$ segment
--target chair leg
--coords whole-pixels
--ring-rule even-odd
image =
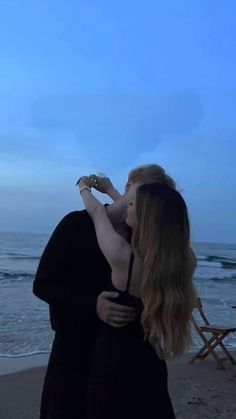
[[[205,345],[191,358],[190,363],[194,363],[195,360],[199,358],[202,360],[207,356],[210,352],[207,346],[207,341],[209,346],[210,344],[211,346],[211,341],[213,341],[213,338],[211,338],[208,342],[206,338],[204,340],[203,336],[202,338],[205,343]]]
[[[214,349],[219,343],[215,337],[213,335],[209,341],[208,340],[202,331],[199,330],[198,332],[200,335],[202,339],[205,344],[190,361],[191,365],[192,364],[194,363],[196,359],[201,358],[201,354],[203,354],[206,350],[207,354],[207,355],[202,355],[204,359],[210,352],[211,353],[213,357],[214,357],[219,368],[224,370],[225,368],[223,363],[217,355]],[[212,348],[212,344],[215,339],[216,339],[216,343],[215,341]]]
[[[208,354],[211,353],[213,357],[214,357],[217,364],[220,369],[224,370],[225,368],[224,364],[223,363],[218,356],[214,350],[215,349],[210,349],[208,353]],[[198,352],[197,353],[197,354],[193,356],[189,362],[191,364],[193,364],[196,360],[200,358],[201,360],[205,358],[202,358],[200,354],[202,351],[202,350]]]
[[[201,356],[200,354],[201,359],[205,359],[209,354],[210,352],[209,347],[206,347],[206,344],[203,349],[205,349],[201,352],[203,352]],[[215,340],[214,334],[208,341],[208,346],[209,344],[212,348],[212,346]],[[213,347],[214,349],[214,346]]]
[[[225,368],[224,364],[223,363],[216,353],[214,349],[214,347],[212,347],[209,345],[208,349],[209,351],[215,359],[219,368],[224,370]]]
[[[210,345],[213,350],[219,345],[223,351],[226,355],[226,356],[231,362],[231,363],[235,365],[236,363],[234,359],[230,353],[226,348],[222,341],[229,333],[230,332],[225,332],[218,335],[213,335],[211,339],[208,341]],[[205,358],[209,352],[203,355]]]
[[[221,342],[220,341],[220,346],[225,353],[227,357],[231,362],[232,364],[236,365],[236,361],[235,360],[228,350],[226,349],[225,345]]]
[[[205,352],[206,347],[205,346],[199,350],[191,359],[189,362],[192,364],[194,363],[196,359],[201,358],[199,359],[203,359],[201,354],[202,354],[204,350]]]

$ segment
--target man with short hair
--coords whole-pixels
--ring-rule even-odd
[[[116,292],[107,292],[111,274],[111,270],[98,245],[93,223],[86,211],[73,211],[63,218],[54,231],[41,257],[33,287],[33,291],[36,296],[49,304],[51,327],[55,331],[55,335],[44,384],[42,397],[40,419],[86,419],[86,399],[87,383],[93,348],[96,336],[96,327],[99,319],[114,327],[122,327],[134,320],[136,314],[133,308],[116,304],[115,299],[120,295]],[[134,197],[137,187],[144,183],[160,182],[175,188],[175,183],[159,165],[146,165],[136,168],[130,172],[124,195],[119,195],[108,178],[100,178],[92,175],[95,189],[108,194],[115,202],[106,207],[109,218],[117,232],[128,239],[129,233],[125,224],[126,212],[129,201]]]

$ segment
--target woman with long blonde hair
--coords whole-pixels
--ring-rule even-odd
[[[119,292],[119,297],[115,302],[135,307],[137,314],[136,320],[124,327],[112,327],[100,321],[88,387],[88,419],[117,419],[123,416],[138,419],[175,419],[174,413],[168,392],[167,379],[166,358],[182,354],[190,343],[190,317],[196,301],[196,295],[192,279],[196,263],[196,259],[190,246],[190,231],[187,207],[180,193],[166,185],[155,183],[141,185],[137,183],[132,185],[134,196],[127,209],[126,223],[132,230],[131,244],[116,232],[107,216],[105,207],[91,194],[91,178],[84,177],[79,180],[79,189],[86,208],[94,223],[99,246],[111,267],[112,274],[110,288]]]

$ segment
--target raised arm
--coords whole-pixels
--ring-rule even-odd
[[[84,203],[86,209],[93,221],[95,217],[97,212],[100,211],[105,212],[105,208],[103,204],[91,193],[91,189],[93,185],[92,181],[89,177],[85,176],[81,178],[80,178],[76,185],[79,187],[79,190]]]
[[[130,245],[126,241],[126,240],[115,231],[107,215],[106,210],[103,204],[92,194],[91,187],[91,180],[87,177],[82,177],[79,182],[79,187],[80,193],[84,203],[86,209],[93,221],[99,246],[110,266],[114,266],[126,257],[131,251]]]

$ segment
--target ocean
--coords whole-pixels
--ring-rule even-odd
[[[31,355],[50,352],[53,334],[50,328],[48,305],[35,297],[32,293],[32,285],[41,254],[49,238],[47,234],[0,233],[0,356],[6,357]],[[236,245],[228,244],[200,243],[194,243],[193,246],[197,255],[198,265],[194,279],[199,295],[202,299],[207,315],[212,322],[223,325],[236,326],[236,310],[230,306],[236,305]],[[236,348],[236,334],[232,334],[226,341],[228,346]],[[192,350],[199,346],[199,340],[194,333]]]

